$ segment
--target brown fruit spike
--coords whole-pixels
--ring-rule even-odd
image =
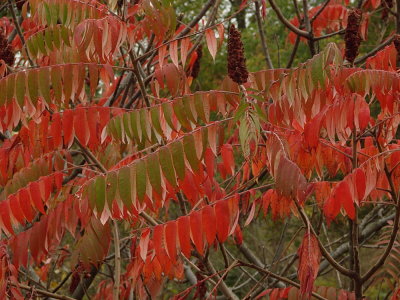
[[[12,50],[12,48],[9,44],[6,37],[3,33],[1,29],[0,31],[0,59],[4,60],[5,63],[10,66],[14,64],[14,58],[15,60],[14,53]]]
[[[359,32],[360,25],[362,18],[362,11],[359,9],[354,9],[349,12],[347,23],[347,26],[345,34],[345,46],[346,44],[345,53],[345,58],[351,63],[353,63],[358,54],[359,48],[361,42],[361,38]]]
[[[244,54],[243,44],[241,40],[241,36],[240,32],[236,30],[235,26],[232,24],[229,31],[228,46],[228,74],[231,79],[235,82],[239,84],[243,84],[247,82],[248,72],[246,66],[246,60]]]

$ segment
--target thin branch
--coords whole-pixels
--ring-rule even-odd
[[[304,37],[308,39],[312,38],[312,36],[309,32],[302,30],[295,26],[286,19],[283,15],[280,9],[277,5],[274,0],[268,0],[272,8],[275,12],[280,21],[289,29],[298,35]]]

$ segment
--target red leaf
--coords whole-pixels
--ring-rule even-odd
[[[176,40],[174,41],[172,41],[169,45],[169,53],[172,61],[174,65],[178,68],[179,68],[178,57],[178,41]]]
[[[353,179],[357,193],[357,198],[360,203],[364,198],[365,193],[366,189],[366,176],[363,170],[359,168],[357,168],[353,173]]]
[[[330,220],[331,221],[337,216],[340,211],[340,199],[335,199],[334,197],[330,197],[325,201],[324,205],[323,210],[329,224]]]
[[[234,173],[234,169],[235,165],[234,160],[232,145],[228,144],[224,144],[221,148],[221,154],[223,162],[224,167],[227,173],[228,174],[233,175]]]
[[[164,236],[164,225],[158,225],[154,227],[153,234],[153,241],[154,245],[155,253],[157,257],[161,257],[164,246],[163,238]]]
[[[30,185],[30,192],[32,201],[36,208],[43,214],[45,214],[45,212],[42,199],[42,195],[40,191],[40,187],[38,182],[32,182]]]
[[[139,244],[140,250],[140,255],[143,261],[145,262],[146,260],[148,248],[148,246],[150,238],[150,230],[147,228],[142,232],[141,237]]]
[[[205,152],[204,158],[206,167],[207,175],[208,173],[209,178],[213,178],[214,177],[215,161],[215,157],[213,151],[212,152],[211,148],[207,148]]]
[[[312,293],[314,281],[318,275],[318,271],[321,255],[317,239],[312,233],[307,232],[304,236],[302,243],[298,251],[299,259],[298,273],[298,277],[300,282],[300,291],[301,295],[310,298]]]
[[[189,38],[185,38],[181,40],[181,59],[182,65],[184,68],[190,44],[190,40]]]
[[[215,213],[213,207],[209,206],[206,206],[206,207],[202,209],[202,220],[203,226],[205,233],[206,239],[208,244],[211,245],[213,244],[216,236],[216,220]]]
[[[9,198],[9,204],[12,214],[17,221],[21,224],[24,224],[25,222],[25,218],[20,206],[18,198],[14,195],[10,195]]]
[[[184,216],[177,219],[178,227],[178,232],[180,247],[183,254],[188,258],[190,258],[191,254],[191,250],[190,235],[190,221],[189,216]]]
[[[88,142],[90,137],[90,133],[87,120],[86,113],[86,109],[82,108],[78,108],[75,112],[74,123],[74,127],[75,133],[80,143],[86,146]]]
[[[191,234],[192,240],[198,252],[202,255],[203,253],[204,244],[203,239],[203,235],[202,220],[200,211],[195,211],[190,214],[190,224]]]
[[[51,134],[53,138],[53,143],[55,148],[59,148],[61,146],[62,140],[62,131],[61,118],[59,113],[55,113],[52,117],[51,132]]]
[[[3,227],[2,225],[2,227],[3,231],[7,231],[11,234],[15,233],[14,232],[11,224],[10,215],[10,210],[9,203],[6,201],[0,201],[0,215]]]
[[[174,263],[176,262],[177,250],[177,226],[175,221],[171,221],[165,224],[165,240],[166,244],[167,252],[172,262]]]
[[[30,222],[33,220],[34,216],[34,215],[31,204],[29,192],[25,189],[21,189],[18,194],[17,197],[18,197],[21,209],[27,221]]]
[[[63,117],[62,121],[64,137],[64,145],[69,148],[72,145],[74,136],[73,117],[74,117],[72,111],[70,110],[65,110],[63,113]]]
[[[220,242],[223,243],[227,239],[229,232],[230,219],[229,210],[229,206],[227,201],[220,201],[216,203],[215,208],[216,221],[217,231],[217,235]]]
[[[354,201],[352,197],[350,189],[347,182],[345,181],[341,181],[336,187],[334,193],[334,197],[336,201],[340,201],[350,219],[354,220],[355,216],[355,210]]]
[[[214,31],[212,29],[208,29],[205,31],[205,35],[208,48],[213,59],[215,62],[215,58],[217,50],[217,42]]]

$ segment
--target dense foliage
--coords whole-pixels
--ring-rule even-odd
[[[358,299],[397,299],[400,295],[400,167],[399,112],[400,78],[397,71],[400,59],[400,0],[250,1],[84,0],[6,0],[0,6],[0,299],[11,299],[215,299]]]

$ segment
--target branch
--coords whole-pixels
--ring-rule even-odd
[[[361,57],[355,60],[354,64],[358,64],[362,63],[371,56],[375,55],[376,53],[388,45],[392,43],[394,37],[392,36],[387,40],[376,47],[368,53]]]
[[[15,27],[23,45],[25,45],[25,40],[23,34],[21,30],[20,25],[16,16],[14,9],[13,0],[8,0],[9,5],[9,9],[11,13],[15,26]],[[29,62],[32,67],[34,66],[34,64],[29,55],[28,51],[26,51],[26,54]]]
[[[311,17],[310,21],[311,25],[315,20],[323,11],[330,2],[332,0],[326,0],[324,3],[314,16]]]
[[[196,25],[207,12],[211,7],[214,4],[215,0],[209,0],[205,5],[197,16],[188,24],[186,28],[181,31],[177,36],[177,38],[183,37],[184,36],[188,33],[189,33],[192,28]]]
[[[17,284],[12,284],[18,287],[28,291],[33,291],[39,294],[44,296],[49,297],[56,299],[65,300],[76,300],[76,298],[72,298],[68,296],[56,294],[56,293],[49,292],[45,290],[39,289],[34,288],[28,285],[27,285],[19,283]]]
[[[146,92],[145,85],[143,81],[142,77],[140,73],[139,66],[138,64],[140,63],[136,58],[134,53],[133,50],[130,50],[129,55],[132,61],[134,69],[134,73],[138,81],[141,93],[143,98],[145,102],[147,107],[150,107],[150,103]]]
[[[118,300],[119,298],[120,277],[121,275],[121,258],[120,243],[118,227],[118,223],[114,220],[113,219],[113,224],[114,244],[115,260],[114,273],[114,277],[113,296],[113,300]]]
[[[267,67],[270,69],[273,69],[273,66],[271,58],[269,52],[265,37],[264,29],[263,28],[260,13],[260,6],[259,1],[255,1],[255,13],[257,21],[258,28],[261,42],[262,48],[265,58]]]
[[[363,283],[369,279],[385,262],[391,251],[395,242],[397,234],[399,230],[400,216],[400,204],[398,204],[396,210],[394,223],[389,242],[384,252],[375,265],[370,268],[366,273],[366,274],[362,276],[361,281]]]
[[[306,214],[298,202],[297,199],[294,199],[294,202],[301,217],[306,227],[309,228],[316,238],[322,254],[329,263],[336,269],[343,274],[349,277],[353,277],[355,274],[353,271],[346,268],[340,265],[330,254],[323,245],[319,238],[318,237]]]
[[[312,35],[308,32],[300,29],[295,26],[286,19],[279,8],[276,4],[274,0],[268,0],[272,8],[275,12],[276,13],[278,18],[287,28],[295,33],[300,36],[310,39],[312,38]]]
[[[290,285],[295,287],[300,288],[300,284],[297,283],[285,277],[279,276],[281,275],[276,274],[264,269],[257,266],[253,264],[249,264],[241,261],[239,261],[240,265],[252,268],[257,270],[262,273],[266,274],[271,277],[277,279]],[[312,292],[312,296],[313,296],[318,299],[323,300],[328,300],[315,292]]]

